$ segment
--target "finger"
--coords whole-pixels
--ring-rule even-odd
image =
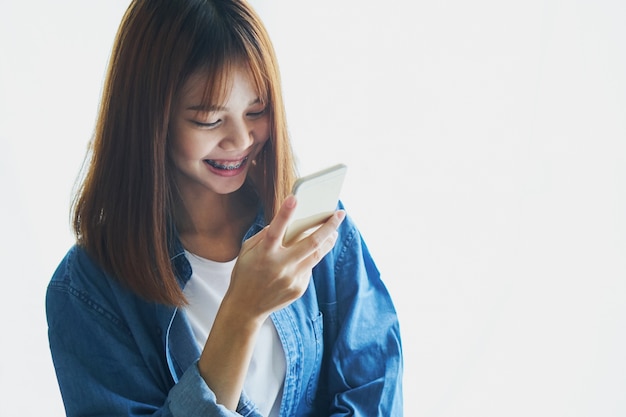
[[[300,262],[300,267],[306,270],[310,270],[318,264],[334,247],[338,237],[338,232],[334,229],[329,236],[323,241],[305,258]]]
[[[326,254],[334,245],[337,235],[337,229],[345,217],[345,212],[342,210],[338,210],[319,228],[317,230],[293,245],[293,256],[297,259],[301,261],[309,257],[315,252]],[[330,247],[326,248],[330,241],[331,242]]]
[[[344,210],[337,210],[318,230],[321,229],[321,232],[327,231],[330,233],[337,230],[345,218],[346,214]]]
[[[267,234],[266,238],[269,243],[276,244],[281,243],[291,217],[295,209],[297,202],[295,196],[289,195],[285,200],[267,229]]]

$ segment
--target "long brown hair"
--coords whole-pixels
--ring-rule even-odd
[[[270,39],[258,16],[245,1],[227,0],[136,0],[131,3],[123,18],[116,37],[104,86],[94,138],[90,148],[90,160],[73,206],[73,225],[78,242],[107,271],[129,288],[147,300],[170,305],[182,305],[186,301],[174,273],[168,249],[174,226],[173,207],[176,196],[168,153],[168,129],[173,100],[190,75],[199,70],[206,71],[210,78],[208,95],[212,98],[223,94],[223,85],[232,67],[243,62],[248,65],[260,95],[269,105],[271,124],[270,137],[250,171],[246,186],[252,188],[263,206],[267,221],[272,218],[283,199],[288,195],[295,176],[294,160],[287,132],[278,66]]]

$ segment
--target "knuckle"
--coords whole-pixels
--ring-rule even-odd
[[[317,248],[321,247],[325,239],[323,239],[317,234],[312,234],[310,237],[310,241],[312,249],[317,250]]]

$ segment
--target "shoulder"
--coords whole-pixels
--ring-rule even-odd
[[[349,280],[352,284],[356,284],[360,278],[365,278],[369,275],[378,276],[378,272],[364,239],[354,220],[346,209],[342,201],[340,201],[337,208],[346,211],[346,216],[338,230],[338,237],[335,245],[332,251],[328,254],[325,257],[316,268],[319,275],[326,275],[326,279],[334,280],[341,276],[350,276],[358,278]]]
[[[337,263],[341,265],[349,261],[369,261],[371,257],[369,250],[361,233],[354,220],[350,215],[349,211],[345,208],[344,203],[340,201],[337,208],[346,211],[346,216],[338,230],[339,235],[335,247],[333,251],[333,255]]]
[[[57,267],[48,285],[46,296],[46,307],[50,324],[60,320],[73,320],[70,315],[75,317],[83,312],[90,312],[108,321],[116,324],[120,323],[118,301],[118,298],[126,291],[98,265],[81,246],[74,245],[66,254]]]
[[[91,282],[96,282],[106,276],[104,272],[80,245],[73,245],[68,251],[57,267],[48,286],[58,288],[65,288],[71,286],[84,286]]]
[[[338,230],[339,235],[338,238],[338,243],[349,244],[354,238],[361,239],[361,236],[357,226],[354,220],[351,216],[349,210],[347,210],[343,202],[339,201],[337,208],[338,210],[342,210],[347,213],[344,219]]]

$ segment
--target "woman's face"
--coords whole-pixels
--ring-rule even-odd
[[[268,139],[270,130],[269,107],[262,103],[248,72],[240,67],[230,76],[231,89],[227,92],[224,103],[213,103],[208,107],[201,105],[207,80],[205,73],[195,73],[184,85],[182,91],[174,105],[170,127],[171,155],[176,171],[175,175],[178,187],[184,195],[196,195],[203,193],[228,194],[237,190],[243,185],[250,165]]]

